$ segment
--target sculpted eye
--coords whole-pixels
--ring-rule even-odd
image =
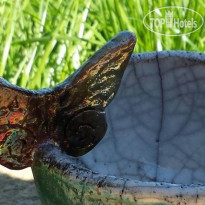
[[[107,126],[106,123],[105,113],[101,111],[95,110],[86,110],[74,116],[67,124],[65,130],[65,135],[66,137],[61,141],[61,145],[62,149],[68,153],[70,155],[74,156],[78,156],[86,153],[94,147],[103,137],[106,131]]]

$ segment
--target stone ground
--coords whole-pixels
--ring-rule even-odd
[[[25,169],[20,171],[12,171],[7,169],[2,166],[0,166],[0,205],[41,205],[35,186],[32,173],[30,168]]]

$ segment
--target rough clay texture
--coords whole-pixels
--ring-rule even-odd
[[[40,161],[36,161],[33,167],[33,171],[35,182],[43,205],[54,205],[58,204],[62,205],[75,204],[89,204],[94,205],[98,204],[107,205],[121,204],[126,205],[126,204],[153,205],[188,204],[196,204],[203,205],[205,200],[205,185],[191,185],[187,186],[178,184],[163,183],[155,182],[143,182],[135,180],[122,178],[118,178],[114,176],[106,176],[92,171],[83,167],[83,164],[75,158],[68,157],[67,155],[62,153],[59,148],[55,147],[52,145],[47,145],[40,150],[36,159],[40,159]]]

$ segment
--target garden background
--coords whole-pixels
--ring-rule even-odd
[[[167,6],[181,6],[195,10],[204,17],[205,0],[194,1],[188,0],[160,0],[156,1],[140,0],[31,0],[0,0],[0,17],[1,21],[0,32],[0,76],[2,76],[10,82],[25,88],[34,89],[38,89],[46,87],[51,87],[61,82],[73,72],[97,50],[111,38],[119,32],[123,30],[128,30],[134,32],[137,38],[137,43],[134,52],[143,52],[165,50],[181,50],[203,52],[204,54],[205,34],[204,25],[197,31],[188,35],[176,36],[164,36],[153,33],[146,29],[143,23],[143,19],[146,14],[154,9]],[[1,166],[0,171],[0,204],[32,204],[36,205],[40,204],[33,181],[31,170],[27,169],[23,171],[9,171]]]

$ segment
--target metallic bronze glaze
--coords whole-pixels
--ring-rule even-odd
[[[119,87],[121,79],[133,50],[136,40],[134,35],[129,32],[121,32],[111,40],[98,51],[72,75],[62,83],[51,89],[44,89],[37,91],[23,89],[13,85],[0,77],[0,163],[5,166],[12,169],[20,169],[31,166],[35,150],[38,149],[39,144],[49,141],[58,146],[69,155],[75,156],[79,156],[84,154],[91,150],[104,136],[107,127],[104,109],[111,101],[115,95]]]

